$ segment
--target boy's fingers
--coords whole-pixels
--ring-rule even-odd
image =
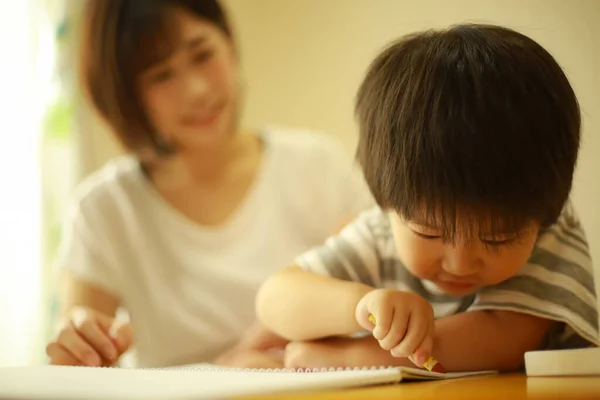
[[[433,347],[433,339],[431,335],[426,335],[424,339],[411,356],[409,357],[411,361],[419,367],[423,367],[425,363],[430,357],[432,353]]]
[[[377,307],[371,310],[370,314],[372,315],[372,321],[376,321],[372,332],[375,339],[380,340],[384,339],[390,330],[393,321],[394,315],[394,309],[386,305],[382,307]]]
[[[407,328],[409,316],[408,310],[395,307],[392,313],[392,322],[390,327],[387,333],[379,342],[381,348],[389,351],[402,342],[407,332]]]
[[[100,355],[97,352],[91,345],[84,340],[74,328],[66,328],[59,335],[57,342],[72,354],[82,365],[95,366],[100,366],[102,362]]]
[[[406,334],[403,339],[398,345],[391,349],[391,354],[396,357],[408,357],[413,353],[414,353],[424,340],[429,333],[429,321],[422,313],[416,312],[410,313]]]
[[[375,325],[373,318],[374,317],[370,312],[364,299],[359,302],[356,308],[355,312],[355,316],[356,320],[361,327],[368,330],[372,331]]]
[[[46,348],[46,353],[50,359],[49,365],[75,366],[82,365],[82,363],[68,351],[68,350],[58,343],[54,342],[48,344]]]

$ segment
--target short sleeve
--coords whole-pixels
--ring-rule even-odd
[[[61,237],[54,266],[58,272],[67,272],[73,276],[95,285],[114,295],[119,296],[118,281],[116,272],[107,258],[107,251],[101,225],[97,223],[100,218],[99,210],[94,211],[89,206],[85,207],[85,199],[74,199],[66,213],[62,228]]]
[[[374,227],[381,213],[378,209],[371,209],[362,212],[338,234],[330,237],[321,245],[307,251],[296,258],[295,264],[303,269],[314,273],[331,276],[343,280],[360,282],[375,287],[381,286],[380,272],[381,255]]]
[[[586,347],[591,344],[600,345],[598,326],[598,314],[594,280],[594,273],[585,233],[573,209],[569,205],[554,225],[541,233],[530,258],[517,275],[499,284],[480,290],[470,310],[507,310],[534,315],[556,321],[543,346],[547,349]]]

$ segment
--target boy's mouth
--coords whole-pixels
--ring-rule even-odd
[[[458,282],[447,281],[443,283],[448,285],[459,288],[468,288],[473,286],[476,284],[472,283]]]
[[[446,291],[451,292],[467,292],[476,288],[477,284],[472,281],[465,281],[443,280],[438,280],[438,284],[440,288]]]

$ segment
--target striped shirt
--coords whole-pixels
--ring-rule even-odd
[[[527,262],[516,275],[498,284],[481,288],[477,293],[464,297],[455,297],[440,292],[432,283],[418,279],[407,270],[397,256],[388,215],[379,206],[364,212],[338,235],[330,238],[321,246],[308,251],[296,258],[296,264],[306,270],[344,280],[361,282],[379,288],[389,288],[416,293],[430,302],[436,318],[473,310],[504,310],[526,313],[555,321],[539,349],[553,349],[576,348],[599,344],[598,315],[592,264],[585,234],[573,211],[567,214],[566,209],[555,224],[541,233]]]

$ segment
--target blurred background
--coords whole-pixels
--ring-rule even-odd
[[[597,271],[600,275],[600,97],[600,0],[455,0],[451,2],[438,0],[226,0],[240,41],[246,94],[244,124],[255,126],[267,124],[313,128],[339,139],[352,154],[357,139],[352,110],[355,92],[368,64],[384,45],[398,36],[412,31],[464,22],[481,22],[501,24],[519,30],[541,43],[555,56],[570,78],[581,103],[584,126],[584,140],[575,181],[573,197],[586,229]],[[0,5],[0,41],[3,49],[0,100],[3,152],[0,158],[0,178],[4,188],[0,197],[0,366],[45,363],[44,345],[50,337],[57,308],[55,296],[56,278],[52,263],[60,233],[60,223],[67,199],[78,182],[120,151],[104,125],[90,110],[77,86],[74,60],[77,40],[76,23],[83,0],[1,0]],[[600,294],[600,279],[596,279],[596,291]]]

